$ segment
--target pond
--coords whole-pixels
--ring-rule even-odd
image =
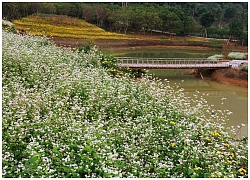
[[[188,70],[183,70],[179,69],[177,70],[149,70],[146,72],[156,78],[163,79],[161,80],[168,79],[169,83],[174,86],[177,85],[181,88],[184,88],[185,95],[192,97],[195,92],[197,91],[201,92],[198,94],[205,94],[204,98],[206,99],[208,103],[214,107],[214,109],[226,109],[232,112],[232,114],[228,116],[229,120],[225,126],[240,126],[243,124],[245,124],[238,133],[237,136],[248,136],[248,89],[231,85],[223,84],[220,83],[207,81],[193,77]],[[135,57],[168,58],[206,58],[215,54],[219,54],[223,53],[219,51],[201,50],[196,50],[174,49],[141,49],[137,50],[124,50],[104,52],[104,53],[113,55],[114,56]],[[226,98],[223,101],[223,106],[222,103],[222,98]]]

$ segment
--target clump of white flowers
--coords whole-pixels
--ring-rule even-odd
[[[220,54],[216,54],[211,56],[210,56],[206,59],[220,59],[224,58],[224,55]]]
[[[235,60],[245,60],[247,55],[249,54],[247,52],[243,53],[245,52],[230,52],[228,55],[228,59]]]
[[[227,111],[217,111],[207,104],[205,100],[196,96],[189,98],[185,97],[182,91],[155,80],[150,80],[146,77],[139,81],[135,81],[125,76],[118,78],[111,77],[98,63],[99,56],[96,49],[92,49],[89,53],[74,52],[69,49],[57,47],[43,37],[22,36],[2,31],[2,174],[3,178],[12,177],[16,178],[41,177],[45,178],[74,177],[142,177],[247,177],[247,147],[243,140],[239,141],[231,138],[230,133],[224,127]],[[208,113],[214,111],[213,115]]]

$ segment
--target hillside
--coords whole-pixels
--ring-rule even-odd
[[[93,48],[87,53],[56,46],[43,37],[19,35],[3,31],[2,38],[2,111],[2,178],[76,178],[97,177],[104,178],[113,177],[136,178],[146,178],[223,177],[248,177],[247,162],[247,147],[245,138],[239,141],[233,138],[238,129],[230,131],[223,126],[227,117],[228,110],[215,110],[202,99],[197,98],[191,99],[185,96],[183,91],[157,81],[151,80],[146,77],[139,82],[125,76],[118,78],[111,77],[100,64],[108,64],[107,58],[103,59],[100,52]]]
[[[116,33],[106,32],[105,30],[98,27],[92,24],[86,22],[86,21],[75,18],[71,18],[66,16],[50,15],[34,15],[26,17],[25,17],[20,20],[15,20],[13,21],[17,29],[21,29],[27,31],[25,32],[34,35],[41,35],[57,37],[66,38],[89,39],[98,40],[103,39],[103,40],[107,39],[112,40],[121,40],[132,39],[125,35]]]

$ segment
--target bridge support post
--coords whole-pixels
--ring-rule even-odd
[[[197,76],[199,74],[202,80],[204,78],[201,72],[202,72],[202,69],[198,69],[196,70]]]

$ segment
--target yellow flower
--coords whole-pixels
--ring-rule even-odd
[[[232,164],[232,161],[227,161],[227,164]]]
[[[171,121],[170,122],[171,125],[175,125],[175,122]]]
[[[198,168],[195,168],[195,170],[204,170],[200,167],[196,167]]]
[[[230,145],[227,143],[224,145],[229,148],[230,148]]]
[[[174,147],[175,145],[175,143],[172,143],[171,146]]]
[[[206,137],[205,140],[210,141],[212,140],[208,137]]]
[[[230,153],[231,157],[234,158],[235,157],[234,153]]]
[[[213,133],[215,132],[210,133],[213,135],[211,136],[220,137],[222,137],[220,136],[222,135],[217,132]]]
[[[242,168],[241,168],[237,171],[241,172],[239,173],[242,174],[242,175],[247,173],[246,169]]]

